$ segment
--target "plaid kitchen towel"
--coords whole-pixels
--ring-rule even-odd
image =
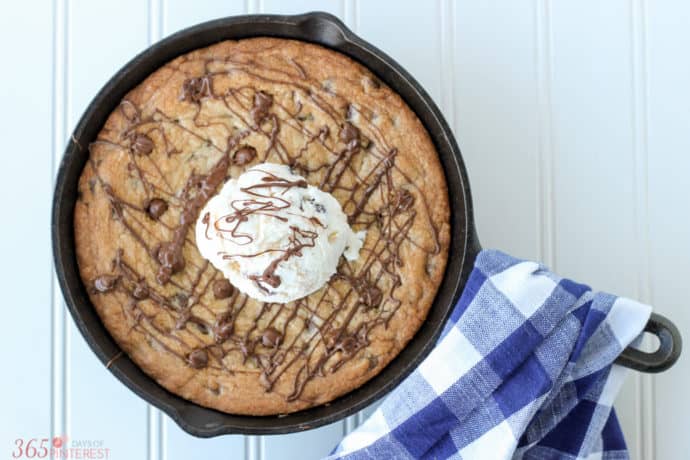
[[[409,377],[383,401],[381,405],[363,425],[343,439],[329,458],[338,459],[390,458],[471,459],[626,459],[628,452],[612,404],[627,371],[623,368],[612,364],[621,351],[639,336],[650,315],[650,307],[628,299],[591,291],[589,287],[557,276],[538,263],[519,260],[497,251],[483,251],[478,257],[463,293],[451,316],[435,349]]]

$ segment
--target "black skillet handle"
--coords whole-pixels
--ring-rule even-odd
[[[657,373],[665,371],[675,364],[679,357],[682,349],[682,338],[678,329],[668,318],[653,312],[644,330],[657,336],[660,342],[657,351],[650,353],[644,352],[631,347],[626,348],[616,360],[616,364],[638,371],[648,373]],[[476,257],[482,249],[476,233],[473,228],[470,233],[467,250],[469,262],[466,266],[473,267]]]
[[[678,359],[680,355],[682,347],[682,338],[676,326],[668,319],[663,316],[656,313],[652,313],[649,320],[644,329],[644,331],[651,333],[657,336],[659,340],[659,347],[655,352],[649,353],[638,350],[631,347],[626,348],[618,358],[615,363],[641,372],[652,373],[658,373],[666,370],[672,366]]]

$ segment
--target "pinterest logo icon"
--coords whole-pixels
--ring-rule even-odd
[[[61,436],[55,436],[52,441],[52,443],[53,447],[57,448],[61,448],[67,441],[67,437],[68,436],[65,435]]]

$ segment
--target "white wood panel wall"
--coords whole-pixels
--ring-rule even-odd
[[[0,396],[0,456],[9,456],[16,438],[67,434],[74,439],[102,440],[114,459],[310,459],[326,454],[343,434],[353,429],[372,409],[330,426],[302,434],[271,437],[228,436],[204,441],[187,435],[165,416],[130,393],[95,358],[65,312],[62,297],[50,270],[49,217],[52,180],[67,138],[90,99],[120,66],[148,45],[180,29],[208,19],[243,13],[294,13],[323,9],[342,18],[352,29],[394,57],[421,82],[443,110],[454,129],[469,169],[480,237],[485,247],[497,247],[522,257],[544,260],[559,272],[603,290],[641,299],[673,319],[687,336],[690,327],[687,288],[690,271],[690,89],[690,59],[690,4],[679,0],[584,0],[577,2],[542,0],[445,0],[429,1],[225,0],[119,0],[6,1],[0,15],[0,55],[4,58],[0,80],[0,132],[5,146],[0,195],[5,218],[0,243],[4,330],[0,337],[3,367]],[[683,396],[690,385],[690,363],[686,352],[674,369],[654,377],[631,374],[617,404],[633,459],[682,460],[690,450],[690,398]]]

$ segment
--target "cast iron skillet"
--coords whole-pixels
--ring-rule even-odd
[[[450,197],[452,235],[446,272],[426,321],[407,346],[384,370],[361,387],[327,404],[284,416],[245,416],[231,415],[199,406],[165,390],[123,354],[108,367],[116,377],[136,394],[166,413],[186,431],[195,436],[208,437],[231,433],[254,434],[277,434],[306,430],[337,421],[362,409],[386,394],[404,379],[430,352],[463,288],[480,247],[475,231],[468,178],[458,146],[447,123],[430,97],[416,81],[390,57],[353,34],[334,16],[318,12],[294,16],[262,15],[239,16],[210,21],[181,31],[148,48],[124,66],[101,90],[86,109],[68,144],[58,172],[53,206],[52,231],[54,257],[58,279],[74,321],[92,349],[103,363],[108,363],[122,352],[101,322],[90,301],[78,271],[73,232],[73,215],[79,177],[88,157],[87,148],[126,93],[164,64],[182,54],[223,40],[262,36],[282,37],[317,43],[345,54],[365,65],[405,100],[424,124],[434,143],[445,171]],[[635,354],[626,357],[625,365],[643,370],[658,371],[672,365],[680,351],[680,337],[672,324],[664,319],[653,323],[662,345],[655,355]]]

